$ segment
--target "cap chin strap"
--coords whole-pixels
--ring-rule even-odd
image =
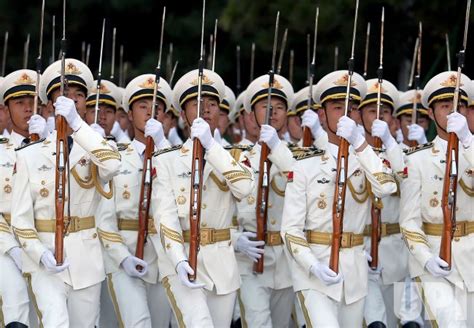
[[[448,133],[446,129],[442,128],[439,124],[435,114],[435,110],[436,109],[432,108],[433,112],[434,120],[436,127],[440,129],[442,131],[446,133]]]
[[[326,125],[328,130],[334,134],[337,135],[335,130],[334,132],[330,127],[328,120],[327,110],[324,106],[323,108],[325,112]]]
[[[12,123],[13,127],[13,128],[18,127],[18,130],[21,131],[19,128],[19,125],[16,124],[11,113],[11,111],[10,107],[8,107],[10,119]],[[12,130],[16,132],[15,129],[12,129]],[[29,134],[29,131],[27,131],[28,133],[26,134]]]

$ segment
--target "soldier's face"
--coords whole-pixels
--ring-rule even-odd
[[[116,119],[118,122],[122,130],[126,131],[131,126],[130,121],[127,114],[124,110],[120,108],[116,113]]]
[[[400,127],[405,140],[408,140],[408,126],[412,124],[412,116],[410,115],[408,115],[404,114],[406,115],[401,115],[399,118],[400,123]]]
[[[4,132],[3,131],[9,127],[10,121],[10,116],[9,116],[7,108],[3,105],[0,105],[0,134]]]
[[[76,109],[83,120],[85,120],[87,110],[86,103],[86,99],[87,95],[83,88],[75,85],[69,85],[65,90],[65,96],[71,99],[75,102]],[[53,105],[56,101],[56,100],[60,95],[60,89],[56,88],[51,95],[51,101]]]
[[[210,126],[212,133],[218,126],[219,117],[220,113],[219,102],[215,97],[203,96],[201,104],[201,116]],[[182,112],[183,118],[186,123],[192,125],[192,122],[197,118],[197,114],[198,104],[197,98],[194,98],[187,101],[183,106],[184,112]]]
[[[440,128],[445,131],[447,126],[447,117],[451,112],[453,108],[453,99],[447,100],[442,100],[434,102],[430,108],[428,112],[431,119],[435,121]],[[458,108],[461,113],[466,110],[466,105],[464,102],[460,102]]]
[[[25,97],[12,98],[7,101],[7,106],[12,123],[14,129],[19,133],[28,133],[28,122],[33,114],[34,100],[33,96],[23,96]]]
[[[373,122],[377,117],[377,103],[372,103],[364,106],[359,110],[361,114],[361,119],[363,123],[366,130],[371,134]],[[387,106],[386,104],[382,104],[380,110],[379,119],[384,121],[390,126],[392,120],[391,107]]]
[[[248,139],[252,139],[253,138],[254,140],[258,139],[260,132],[259,126],[257,124],[254,113],[253,112],[249,113],[245,111],[240,115],[243,119],[246,133],[248,137]]]
[[[320,110],[320,117],[322,121],[326,122],[326,127],[328,128],[328,132],[335,133],[337,129],[337,124],[340,118],[344,115],[345,111],[345,100],[341,99],[342,100],[330,100],[326,101],[323,105],[323,110]]]
[[[220,109],[219,115],[218,126],[219,131],[221,135],[222,137],[228,128],[230,123],[229,117],[228,119],[228,113],[226,110]]]
[[[153,105],[152,97],[143,98],[139,99],[132,103],[129,113],[129,118],[132,122],[135,128],[143,132],[145,128],[146,121],[151,118],[152,114],[152,103]],[[162,101],[157,102],[158,109],[155,113],[155,120],[157,116],[156,114],[161,108],[162,112],[164,109],[164,105]]]
[[[301,124],[301,120],[300,116],[296,115],[292,115],[294,116],[290,116],[287,118],[288,124],[288,130],[292,139],[295,140],[299,140],[301,139],[303,134]]]
[[[270,125],[279,131],[286,126],[287,120],[287,105],[282,99],[273,97],[272,96],[271,101],[272,110],[270,118]],[[259,125],[265,124],[265,118],[267,110],[267,100],[268,99],[264,98],[255,103],[253,107],[257,120]]]
[[[170,129],[176,125],[176,118],[172,112],[170,110],[163,115],[163,121],[161,122],[163,127],[164,133],[167,137],[168,136]]]
[[[107,105],[101,105],[99,106],[98,119],[98,123],[105,131],[106,136],[109,136],[115,122],[116,111],[114,107]]]

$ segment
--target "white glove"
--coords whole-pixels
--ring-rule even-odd
[[[318,261],[316,261],[310,268],[310,272],[314,275],[326,285],[328,286],[334,284],[338,283],[343,280],[342,275],[341,273],[336,274],[335,272],[330,269],[327,265],[323,264]]]
[[[50,116],[49,118],[48,116],[47,122],[47,126],[50,133],[52,133],[55,129],[55,116]]]
[[[120,142],[127,137],[126,133],[121,129],[120,125],[116,120],[113,125],[112,129],[110,132],[110,134],[114,137],[117,142]]]
[[[261,128],[259,141],[267,144],[271,151],[272,151],[277,148],[281,141],[275,128],[269,125],[262,125]]]
[[[256,262],[261,258],[261,254],[265,253],[263,248],[258,248],[258,246],[262,246],[266,243],[263,241],[253,241],[249,238],[256,238],[256,233],[246,231],[248,232],[243,232],[241,236],[237,239],[235,247],[235,251],[245,254],[249,258],[255,262]]]
[[[452,132],[456,134],[459,140],[465,148],[469,147],[472,143],[473,136],[469,129],[466,117],[461,114],[457,112],[453,112],[447,116],[447,132]]]
[[[16,246],[15,246],[8,251],[9,256],[12,258],[15,264],[20,271],[22,270],[22,255],[20,247]]]
[[[398,144],[391,134],[387,123],[384,121],[377,119],[373,121],[372,130],[372,136],[377,137],[381,139],[383,144],[387,150],[391,149],[392,148]]]
[[[59,273],[67,269],[70,266],[66,258],[61,266],[57,266],[57,263],[55,258],[53,254],[49,249],[42,254],[40,261],[44,266],[47,271],[54,274]]]
[[[28,130],[30,135],[35,134],[39,135],[40,138],[44,138],[48,137],[49,133],[49,132],[46,121],[43,117],[37,114],[36,114],[32,116],[31,117],[29,121],[28,120],[29,128]]]
[[[212,136],[209,125],[205,120],[201,118],[196,118],[198,119],[195,119],[191,127],[191,137],[192,139],[197,138],[199,139],[203,147],[207,150],[209,150],[216,142]]]
[[[105,138],[105,130],[99,125],[100,124],[94,123],[90,125],[91,128],[103,138]]]
[[[382,270],[382,267],[379,261],[377,268],[376,269],[372,269],[369,264],[368,267],[368,279],[374,282],[377,282],[380,278]],[[367,260],[368,264],[372,261],[372,257],[371,257],[370,253],[365,250],[364,249],[364,254]]]
[[[214,133],[214,137],[215,141],[219,144],[222,145],[222,138],[220,132],[218,128],[215,128]]]
[[[339,120],[337,124],[337,128],[336,135],[337,135],[345,139],[352,145],[354,149],[357,149],[363,145],[366,139],[360,133],[356,123],[351,119],[347,116],[342,116]]]
[[[307,110],[303,113],[302,118],[302,124],[301,122],[302,127],[308,127],[311,131],[313,138],[316,139],[321,136],[323,130],[319,120],[319,116],[312,110]]]
[[[397,129],[396,133],[396,137],[397,143],[402,143],[404,138],[403,133],[401,129]]]
[[[128,276],[133,277],[142,277],[147,273],[148,267],[148,263],[134,256],[128,256],[122,261],[121,265],[124,270]],[[142,267],[141,268],[140,272],[137,268],[137,265],[138,266]]]
[[[151,136],[153,140],[155,145],[158,149],[161,149],[166,147],[166,140],[163,129],[162,124],[158,121],[152,118],[151,118],[146,122],[145,127],[145,137]]]
[[[201,288],[205,286],[206,285],[202,283],[198,283],[189,281],[188,274],[194,274],[194,270],[189,265],[188,261],[182,261],[177,264],[176,269],[179,278],[182,284],[187,287],[192,289],[196,289]]]
[[[425,266],[426,270],[430,273],[435,277],[444,277],[448,276],[451,272],[451,270],[446,270],[442,268],[446,268],[448,267],[448,263],[447,263],[438,256],[432,256],[427,262]]]
[[[71,99],[63,96],[59,96],[54,104],[55,110],[55,115],[60,115],[64,117],[69,125],[73,131],[77,131],[80,127],[82,120],[75,107],[75,102]]]
[[[408,140],[415,141],[419,144],[423,144],[427,143],[427,140],[424,129],[419,125],[417,124],[412,124],[408,126],[409,133],[408,134]]]

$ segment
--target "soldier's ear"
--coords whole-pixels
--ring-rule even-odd
[[[129,121],[133,122],[133,113],[132,108],[129,108],[129,110],[127,114],[128,118]]]
[[[432,107],[429,107],[428,110],[428,116],[429,116],[431,120],[435,121],[434,111]]]

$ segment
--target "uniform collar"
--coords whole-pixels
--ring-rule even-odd
[[[134,139],[131,143],[133,148],[134,148],[139,155],[142,155],[144,152],[146,147],[145,144],[144,144],[136,139]]]
[[[22,146],[22,143],[25,138],[25,137],[19,134],[14,131],[13,130],[10,136],[10,143],[14,144],[15,147],[19,147]]]

